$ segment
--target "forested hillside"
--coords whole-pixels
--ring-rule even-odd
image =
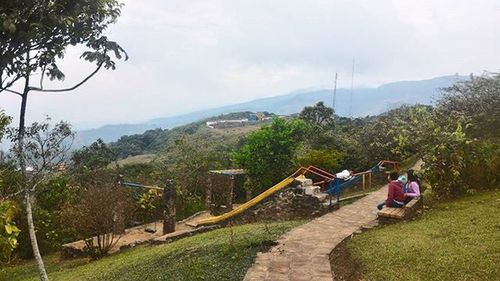
[[[130,135],[143,132],[147,130],[158,128],[166,129],[180,126],[206,118],[231,112],[258,111],[267,111],[287,115],[300,112],[304,107],[313,105],[321,101],[330,106],[332,99],[333,89],[307,89],[294,91],[288,94],[259,99],[242,103],[202,110],[177,116],[158,118],[139,124],[126,124],[108,125],[95,129],[78,131],[74,144],[79,147],[90,144],[98,138],[102,139],[106,142],[114,141],[124,135]],[[378,87],[370,88],[355,88],[352,97],[352,112],[350,112],[350,89],[341,88],[337,90],[336,113],[340,116],[351,116],[360,117],[368,115],[376,115],[393,108],[406,104],[430,104],[438,98],[440,89],[447,87],[458,81],[464,81],[466,77],[458,75],[451,75],[416,81],[400,81],[384,84]]]
[[[248,118],[251,112],[235,112],[233,113],[225,114],[208,118],[171,129],[157,129],[149,130],[141,134],[127,135],[123,136],[115,142],[110,143],[110,147],[114,152],[117,158],[121,159],[126,157],[144,154],[154,154],[162,151],[167,143],[172,140],[175,140],[182,137],[191,136],[195,139],[203,140],[204,138],[212,136],[212,133],[217,136],[224,131],[228,138],[233,132],[236,138],[243,133],[259,127],[256,125],[245,125],[249,128],[236,128],[229,130],[211,130],[204,124],[208,121],[211,121],[223,119],[237,119]]]

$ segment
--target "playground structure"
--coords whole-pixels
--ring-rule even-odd
[[[343,181],[335,176],[335,175],[314,166],[301,167],[291,175],[275,185],[240,206],[221,215],[209,217],[189,224],[194,227],[205,225],[210,225],[220,223],[241,213],[256,205],[276,192],[286,187],[296,180],[303,181],[307,174],[311,174],[321,179],[320,181],[313,184],[309,191],[306,190],[306,193],[318,193],[318,188],[315,190],[310,190],[315,187],[319,187],[319,191],[323,190],[328,194],[330,207],[340,207],[340,194],[343,189],[350,187],[361,181],[363,191],[367,186],[371,187],[372,183],[372,175],[385,169],[387,164],[392,165],[395,170],[399,169],[398,162],[387,160],[382,160],[369,170],[363,172],[352,174],[351,178],[345,181]],[[333,197],[334,193],[337,201],[333,204]]]
[[[195,227],[220,223],[241,213],[256,205],[278,191],[288,186],[295,181],[304,182],[306,175],[311,175],[321,180],[308,185],[306,192],[304,193],[309,194],[320,193],[327,194],[329,201],[329,207],[340,207],[340,195],[343,190],[353,186],[361,182],[362,190],[372,187],[373,174],[380,172],[386,169],[386,165],[392,165],[392,169],[397,170],[399,167],[398,162],[389,160],[381,160],[373,167],[363,172],[356,173],[352,174],[350,178],[345,181],[336,177],[336,175],[314,166],[301,167],[292,174],[278,183],[253,198],[233,209],[233,204],[232,200],[234,191],[234,178],[240,175],[244,175],[244,171],[240,169],[230,170],[218,170],[210,171],[211,174],[217,174],[230,177],[230,186],[225,192],[227,193],[224,199],[227,212],[192,222],[186,223],[190,226]],[[175,202],[168,202],[173,196],[171,191],[167,196],[165,189],[157,186],[149,186],[136,183],[126,182],[120,177],[119,183],[124,186],[159,190],[163,191],[163,196],[167,211],[165,212],[164,219],[172,220],[172,216],[175,216]],[[210,183],[206,193],[206,206],[210,211],[212,200],[212,181]],[[176,231],[170,227],[167,231],[164,225],[164,234]]]
[[[286,191],[302,190],[303,194],[317,202],[314,197],[321,201],[320,205],[315,205],[327,210],[331,208],[339,208],[341,200],[340,193],[350,187],[361,184],[362,191],[372,186],[373,174],[387,169],[386,165],[392,165],[392,169],[398,169],[398,162],[385,160],[380,162],[369,170],[353,174],[345,181],[339,179],[333,174],[313,166],[301,167],[292,174],[270,188],[251,199],[240,205],[229,201],[233,194],[234,182],[229,182],[229,189],[225,190],[231,195],[221,201],[235,209],[226,208],[226,212],[219,215],[213,215],[208,210],[200,212],[182,221],[177,222],[175,218],[175,182],[166,180],[164,188],[156,186],[149,186],[136,183],[126,182],[121,176],[117,182],[124,187],[152,189],[162,191],[164,208],[163,219],[155,223],[163,223],[163,232],[153,232],[147,230],[152,228],[153,223],[125,229],[121,238],[110,252],[114,252],[145,243],[159,244],[164,243],[213,229],[232,221],[240,219],[244,216],[253,214],[257,207],[260,211],[265,205],[273,204],[277,201],[267,201],[273,195],[289,186],[294,182],[298,182],[299,186]],[[83,255],[85,243],[81,240],[63,245],[63,256],[74,256]],[[220,170],[213,173],[227,177],[232,181],[236,175],[241,175],[245,172],[241,170]],[[292,204],[292,212],[299,208]],[[257,215],[257,219],[262,219],[261,215]],[[272,198],[279,198],[284,194]],[[244,219],[240,222],[246,223]],[[279,208],[284,207],[279,204]],[[309,213],[310,209],[305,211]]]

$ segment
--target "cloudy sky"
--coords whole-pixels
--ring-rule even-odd
[[[287,0],[212,1],[122,0],[125,4],[119,22],[109,30],[109,36],[119,42],[128,52],[130,59],[126,62],[119,63],[116,71],[103,71],[75,92],[60,94],[33,94],[30,99],[28,119],[33,122],[47,114],[57,120],[61,119],[69,121],[79,129],[90,128],[113,123],[137,123],[157,117],[165,117],[202,109],[284,94],[297,89],[332,87],[334,73],[339,72],[339,87],[350,87],[351,65],[355,59],[354,87],[371,87],[398,80],[416,80],[451,74],[481,73],[485,70],[498,71],[500,67],[500,2],[492,0],[391,1]],[[70,49],[62,66],[68,78],[57,86],[72,85],[93,68],[77,59],[82,50]],[[5,109],[9,115],[16,116],[20,100],[15,96],[2,93],[0,97],[0,107]]]

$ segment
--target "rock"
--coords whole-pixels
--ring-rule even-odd
[[[151,233],[155,233],[156,231],[156,230],[150,227],[148,227],[143,230],[146,232]]]
[[[300,186],[305,187],[307,186],[311,186],[313,184],[312,179],[304,178],[296,178],[295,180],[299,182]]]
[[[85,254],[83,250],[69,246],[63,246],[61,249],[61,258],[64,259],[69,259],[81,257],[85,256]]]

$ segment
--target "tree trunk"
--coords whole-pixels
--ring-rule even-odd
[[[39,272],[40,280],[44,281],[48,281],[49,279],[45,269],[44,263],[41,255],[39,249],[36,236],[32,213],[32,209],[30,195],[30,187],[28,184],[28,176],[26,173],[26,164],[24,156],[24,146],[25,124],[25,117],[29,87],[29,72],[26,77],[21,103],[18,137],[17,157],[18,157],[22,178],[22,188],[24,189],[25,197],[25,205],[27,216],[27,220],[31,244],[33,252]],[[29,54],[26,60],[29,61]]]
[[[45,281],[49,281],[48,276],[46,272],[43,260],[39,251],[35,230],[32,213],[30,191],[26,189],[25,198],[26,209],[30,239],[30,241],[32,246],[33,252],[37,265],[39,273],[40,280]]]

